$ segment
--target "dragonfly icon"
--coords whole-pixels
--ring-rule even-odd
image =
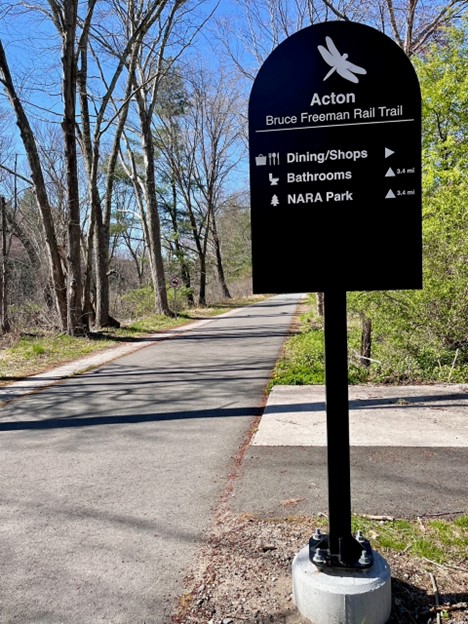
[[[353,74],[367,74],[366,70],[348,61],[348,54],[341,54],[336,47],[332,39],[327,36],[326,39],[328,49],[323,46],[319,45],[318,50],[327,64],[331,66],[331,70],[327,74],[324,79],[324,81],[330,77],[335,71],[344,78],[354,83],[358,83],[359,79]]]

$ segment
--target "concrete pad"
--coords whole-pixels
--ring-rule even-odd
[[[374,553],[374,566],[364,570],[350,570],[332,569],[321,572],[309,559],[309,547],[305,546],[294,558],[292,566],[293,598],[296,606],[301,614],[315,624],[385,624],[391,615],[391,573],[388,564],[378,553]]]
[[[420,385],[418,386],[349,386],[350,446],[444,447],[468,448],[468,384]],[[253,446],[326,446],[326,421],[325,386],[275,386],[271,392],[258,429],[252,442]]]

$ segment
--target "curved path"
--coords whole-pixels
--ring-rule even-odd
[[[223,490],[235,455],[264,403],[264,389],[288,331],[300,295],[280,296],[214,319],[128,355],[87,374],[74,377],[8,403],[0,411],[0,622],[27,624],[168,624],[175,598],[182,589],[182,581],[213,520],[213,511]]]

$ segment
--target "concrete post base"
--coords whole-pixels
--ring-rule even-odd
[[[301,614],[315,624],[385,624],[391,615],[391,575],[389,565],[379,554],[374,552],[374,563],[371,568],[360,570],[333,569],[321,571],[309,560],[309,547],[305,546],[295,557],[292,566],[293,597],[295,605]]]

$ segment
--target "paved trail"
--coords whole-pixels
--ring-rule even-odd
[[[149,346],[95,371],[68,380],[12,402],[0,411],[0,624],[168,624],[174,600],[182,588],[181,582],[206,534],[235,455],[264,399],[264,388],[288,331],[299,296],[279,296],[260,304],[231,313],[171,339]]]

